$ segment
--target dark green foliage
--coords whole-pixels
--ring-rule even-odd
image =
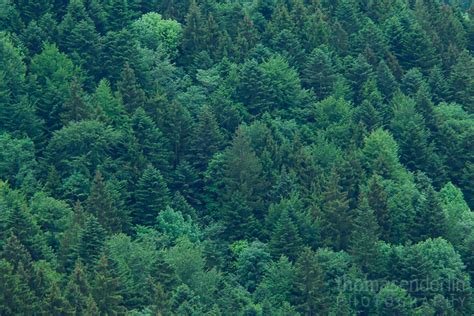
[[[349,210],[349,202],[347,198],[347,193],[343,191],[339,183],[340,179],[336,172],[333,171],[326,185],[326,189],[322,194],[322,222],[323,234],[326,245],[330,246],[337,250],[346,249],[348,244],[348,239],[349,237],[347,233],[351,230],[353,220]]]
[[[474,240],[474,167],[473,80],[474,6],[467,0],[73,0],[0,0],[0,315],[330,315],[434,315],[473,316]]]
[[[336,71],[330,51],[327,47],[323,46],[315,49],[309,56],[302,72],[303,73],[302,80],[303,84],[308,88],[312,88],[318,97],[318,99],[323,99],[330,95],[333,89],[336,79]]]
[[[141,225],[146,225],[150,226],[154,225],[156,218],[161,211],[163,211],[170,202],[169,190],[163,177],[159,171],[152,166],[150,164],[145,170],[138,182],[136,191],[135,192],[135,201],[136,201],[133,214],[133,223]]]
[[[78,256],[84,263],[88,268],[90,268],[95,265],[100,256],[105,240],[106,236],[106,232],[100,224],[95,216],[89,215],[80,234],[80,239],[78,245]]]

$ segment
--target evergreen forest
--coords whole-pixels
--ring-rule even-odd
[[[468,0],[0,0],[0,315],[263,316],[474,316],[474,175],[474,3]]]

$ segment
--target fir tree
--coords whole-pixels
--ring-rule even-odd
[[[128,113],[133,113],[137,109],[144,106],[146,101],[146,97],[144,92],[140,86],[135,75],[135,73],[128,63],[125,63],[124,69],[121,74],[121,79],[118,83],[117,86],[120,96],[125,108]]]
[[[94,266],[99,258],[103,248],[105,240],[106,232],[102,227],[95,216],[89,215],[87,219],[81,232],[80,239],[78,246],[78,253],[79,257],[84,263],[89,269]]]
[[[220,148],[223,142],[223,137],[214,115],[210,107],[204,106],[198,114],[198,121],[194,128],[193,137],[190,151],[192,155],[195,167],[199,170],[203,170],[207,167],[207,163]]]
[[[298,254],[302,247],[302,241],[299,235],[297,228],[290,217],[287,210],[285,208],[281,213],[279,218],[271,234],[271,237],[269,243],[269,250],[276,259],[282,255],[286,255],[291,260],[296,260]]]
[[[102,176],[101,172],[97,170],[93,181],[88,199],[86,201],[86,207],[88,212],[96,217],[101,225],[110,233],[117,233],[121,232],[126,221],[125,215],[118,209],[114,198],[116,198],[117,194],[111,194],[110,189]]]
[[[305,248],[298,258],[295,265],[296,273],[295,287],[296,293],[295,300],[295,304],[301,313],[307,315],[316,315],[324,310],[326,306],[326,302],[327,298],[325,292],[325,288],[322,269],[317,261],[316,255],[310,248]]]
[[[273,100],[269,90],[270,86],[269,77],[268,79],[256,60],[252,59],[244,63],[241,72],[240,80],[237,88],[239,92],[239,97],[252,115],[258,115],[270,110],[273,106]]]
[[[90,110],[84,100],[84,92],[77,78],[75,77],[72,82],[70,88],[70,94],[69,98],[65,102],[61,115],[63,125],[67,125],[68,123],[83,120],[88,118]]]
[[[339,183],[340,179],[336,172],[333,171],[322,195],[322,222],[323,234],[326,244],[337,250],[346,249],[348,244],[348,233],[350,232],[352,225],[352,219],[349,210],[349,202],[347,198],[347,193],[342,191],[342,189]]]
[[[75,266],[74,270],[70,276],[65,289],[65,297],[68,302],[69,312],[75,314],[80,314],[91,315],[87,313],[91,309],[91,305],[95,305],[95,302],[91,301],[90,286],[87,280],[86,273],[82,264],[78,261]]]
[[[152,119],[144,111],[141,107],[136,110],[131,119],[131,126],[143,154],[147,161],[164,173],[168,172],[170,168],[170,164],[171,154],[169,150],[169,145],[168,141]]]
[[[386,241],[389,240],[390,233],[391,229],[391,218],[388,207],[388,200],[387,194],[383,186],[382,179],[378,176],[373,176],[368,183],[368,189],[367,198],[370,209],[374,210],[377,220],[378,224],[381,229],[381,238]]]
[[[359,205],[354,222],[354,229],[351,234],[350,241],[350,251],[359,267],[364,273],[370,273],[371,276],[377,276],[380,271],[380,265],[377,261],[380,256],[377,243],[379,234],[379,226],[374,212],[370,207],[367,198],[363,192],[360,198]]]
[[[183,41],[182,48],[187,60],[192,60],[193,57],[204,48],[205,40],[206,37],[205,32],[205,20],[203,19],[201,11],[199,5],[193,0],[190,3],[187,15],[186,16],[186,21],[185,25],[183,29]]]
[[[456,64],[453,65],[450,76],[449,80],[451,89],[450,94],[453,101],[457,102],[462,105],[465,110],[469,113],[474,113],[474,59],[471,54],[467,51],[463,51],[457,59]]]
[[[302,72],[302,83],[308,88],[312,88],[319,99],[323,99],[329,96],[333,90],[334,85],[336,81],[336,71],[329,48],[323,46],[315,49],[309,56]]]
[[[423,241],[429,238],[436,238],[445,236],[447,229],[447,224],[446,215],[441,205],[438,194],[434,189],[429,178],[422,174],[417,174],[417,178],[421,193],[416,210],[414,225],[414,230],[412,239],[416,241]]]
[[[122,305],[122,297],[120,293],[119,280],[114,276],[109,262],[107,257],[104,254],[99,260],[98,264],[95,270],[95,275],[91,292],[100,314],[109,315],[119,315],[125,313],[125,309]]]
[[[170,199],[168,187],[161,173],[155,168],[153,166],[149,165],[145,170],[138,182],[137,188],[135,194],[135,206],[133,214],[133,222],[140,225],[153,226],[158,215],[170,203]]]

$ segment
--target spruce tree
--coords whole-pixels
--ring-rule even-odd
[[[169,144],[167,139],[153,121],[141,107],[136,110],[131,119],[131,126],[143,154],[147,161],[165,174],[169,171],[170,167],[171,152],[169,150]]]
[[[377,261],[380,256],[377,243],[379,234],[380,234],[378,222],[373,210],[370,207],[366,195],[362,192],[361,194],[358,207],[354,222],[354,228],[351,234],[350,241],[350,252],[354,258],[359,268],[364,272],[376,277],[381,271],[380,263]]]
[[[266,112],[272,109],[274,101],[271,95],[269,77],[268,79],[256,60],[252,59],[243,64],[239,82],[237,86],[240,101],[246,106],[250,114],[257,116]]]
[[[125,215],[117,207],[116,201],[113,199],[117,197],[117,194],[112,194],[110,187],[107,184],[99,170],[97,170],[92,184],[88,199],[86,201],[86,207],[88,212],[96,217],[101,225],[110,233],[117,233],[121,232],[126,221]]]
[[[105,242],[106,232],[100,224],[95,216],[89,215],[87,219],[81,232],[80,238],[78,246],[78,253],[79,257],[84,263],[88,268],[92,268],[96,263],[99,258],[103,248]]]
[[[305,87],[314,89],[316,95],[320,100],[329,96],[333,90],[333,88],[337,78],[336,71],[329,48],[325,46],[321,46],[321,47],[314,49],[307,59],[304,69],[302,71],[302,82],[305,86]]]
[[[135,205],[133,215],[133,223],[141,225],[153,226],[158,215],[170,202],[170,195],[168,187],[162,175],[157,169],[150,165],[145,170],[138,182],[137,188],[135,192]]]
[[[121,78],[117,85],[117,88],[122,101],[125,108],[128,113],[133,113],[137,109],[144,106],[146,102],[146,98],[145,93],[138,82],[134,71],[127,62],[125,65],[121,74]]]
[[[294,300],[297,307],[298,311],[305,315],[316,315],[325,311],[327,296],[321,267],[317,260],[316,255],[310,248],[305,248],[301,253],[296,262],[295,265],[296,274],[295,287],[296,294]]]
[[[282,255],[286,255],[290,260],[295,261],[302,247],[302,241],[299,235],[298,229],[289,215],[287,209],[284,209],[281,213],[279,218],[275,225],[270,238],[269,245],[269,249],[272,254],[275,258],[279,258]]]
[[[474,59],[468,51],[464,51],[459,54],[456,63],[452,67],[449,80],[450,86],[450,92],[451,100],[462,105],[467,112],[472,114],[474,111]]]
[[[198,121],[194,128],[190,151],[194,165],[199,170],[205,170],[209,161],[216,152],[221,149],[223,142],[223,137],[211,108],[205,105],[200,111],[198,115]]]
[[[71,83],[70,88],[70,96],[65,102],[62,109],[61,118],[63,125],[66,125],[71,122],[76,122],[82,120],[87,119],[90,114],[90,110],[84,99],[84,92],[81,86],[81,84],[75,76]]]
[[[104,254],[99,260],[98,264],[95,270],[95,275],[92,284],[91,292],[100,314],[109,315],[119,315],[125,313],[125,309],[122,305],[122,297],[120,293],[119,280],[113,275],[113,271],[108,259]]]
[[[324,240],[325,244],[332,247],[337,250],[347,249],[349,233],[351,229],[353,220],[349,208],[349,202],[347,198],[347,193],[343,191],[339,183],[340,179],[338,174],[333,170],[322,194],[322,225]]]
[[[68,280],[65,290],[65,297],[68,302],[69,311],[67,312],[74,314],[79,314],[90,315],[86,313],[91,310],[91,305],[95,305],[95,302],[91,301],[90,286],[86,276],[86,272],[83,265],[80,261],[77,261],[74,269]]]
[[[418,185],[420,188],[420,194],[414,221],[413,241],[423,241],[429,238],[436,238],[445,236],[447,229],[447,222],[446,215],[442,207],[438,196],[439,194],[434,189],[429,178],[425,175],[418,173],[417,176]]]
[[[374,210],[377,220],[379,226],[381,230],[381,238],[386,241],[390,240],[389,239],[392,223],[392,221],[388,207],[388,198],[383,185],[381,177],[375,175],[370,178],[368,182],[367,195],[368,204],[370,209]]]

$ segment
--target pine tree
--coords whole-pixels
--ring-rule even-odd
[[[227,198],[221,212],[222,212],[221,216],[225,224],[224,238],[233,241],[244,239],[254,235],[256,231],[256,220],[252,209],[245,200],[241,193],[235,191]]]
[[[391,218],[388,207],[388,198],[382,183],[382,179],[378,176],[373,176],[368,183],[368,189],[367,198],[370,209],[374,210],[377,220],[378,224],[381,229],[381,238],[386,241],[390,240],[389,239],[391,228]]]
[[[138,182],[137,188],[135,194],[135,201],[136,201],[133,214],[133,222],[140,225],[153,226],[155,223],[156,218],[161,211],[165,209],[170,202],[170,197],[168,187],[162,175],[157,169],[150,165],[145,170]]]
[[[290,217],[286,208],[281,213],[279,218],[275,225],[274,229],[273,229],[269,243],[269,249],[272,254],[275,258],[279,258],[282,255],[286,255],[290,260],[295,261],[302,247],[302,241],[300,237],[296,226],[293,221]]]
[[[121,74],[121,80],[117,83],[117,88],[125,108],[128,113],[133,113],[137,109],[144,106],[146,102],[146,98],[145,93],[140,86],[135,75],[134,71],[127,62],[125,65]]]
[[[19,314],[30,315],[34,313],[34,303],[31,291],[28,286],[14,271],[12,264],[3,259],[0,262],[0,293],[3,293],[0,296],[0,314],[5,315],[12,315]]]
[[[64,296],[58,284],[59,283],[53,283],[48,293],[43,302],[42,310],[45,314],[55,316],[64,315],[71,310],[69,310],[69,303]]]
[[[67,284],[65,290],[65,297],[68,302],[69,312],[75,314],[92,315],[87,313],[91,308],[91,305],[95,305],[95,302],[91,301],[90,287],[86,277],[86,273],[84,267],[80,261],[77,261],[74,270],[70,276]]]
[[[105,242],[106,232],[102,227],[95,216],[89,215],[85,223],[85,226],[81,232],[80,239],[78,246],[78,253],[79,257],[84,263],[89,269],[94,266],[99,258],[103,247]]]
[[[310,248],[305,248],[297,259],[295,266],[296,272],[295,289],[296,293],[295,298],[295,302],[299,312],[305,315],[314,316],[325,311],[327,297],[326,296],[322,270],[317,260],[316,255]]]
[[[205,39],[206,39],[205,30],[205,20],[203,19],[201,11],[199,6],[195,0],[191,0],[189,7],[188,12],[185,19],[186,21],[185,25],[183,29],[183,38],[182,49],[188,63],[192,61],[194,56],[202,50],[204,49]]]
[[[467,51],[463,51],[458,57],[456,63],[452,67],[450,76],[449,80],[450,84],[451,100],[452,100],[462,105],[465,110],[469,113],[474,113],[474,59],[471,54]]]
[[[216,152],[221,149],[223,142],[223,136],[221,132],[211,108],[205,105],[200,111],[198,115],[198,121],[194,128],[190,151],[194,165],[199,170],[205,170],[209,161]]]
[[[239,98],[247,108],[250,114],[255,115],[263,114],[273,108],[274,102],[270,92],[270,86],[269,77],[268,79],[256,60],[252,59],[243,64],[239,82],[237,86]]]
[[[334,85],[337,79],[335,66],[329,49],[325,46],[321,46],[321,47],[314,49],[307,59],[305,66],[302,72],[302,83],[308,88],[312,88],[320,100],[329,96],[333,90]]]
[[[100,171],[97,170],[92,184],[88,199],[86,201],[86,207],[88,212],[96,217],[101,225],[110,233],[117,233],[121,232],[126,221],[125,215],[118,209],[114,199],[117,194],[112,194]]]
[[[66,125],[71,122],[75,122],[89,118],[90,110],[84,100],[84,91],[83,91],[80,83],[75,76],[70,86],[70,96],[65,102],[62,109],[61,118],[63,125]]]
[[[114,276],[109,262],[107,257],[104,254],[99,260],[98,264],[95,270],[95,275],[91,292],[100,314],[107,315],[117,315],[124,314],[126,310],[122,305],[122,297],[120,293],[119,280]]]
[[[418,185],[420,188],[421,193],[416,210],[414,225],[414,230],[412,239],[415,241],[423,241],[429,238],[436,238],[445,236],[447,229],[447,224],[446,215],[441,205],[438,194],[434,189],[429,178],[425,175],[419,173],[417,176]]]
[[[446,78],[442,70],[439,66],[436,66],[431,69],[428,79],[428,82],[433,100],[437,104],[447,99],[449,92],[449,82]]]
[[[377,80],[377,84],[378,88],[384,97],[385,101],[390,101],[394,95],[398,88],[398,84],[394,76],[389,68],[383,59],[378,65],[376,71]]]
[[[144,111],[141,107],[136,110],[131,119],[131,126],[143,154],[147,161],[165,174],[169,171],[170,167],[171,152],[169,150],[169,145],[168,141],[152,119]]]
[[[350,243],[350,252],[354,258],[358,266],[364,273],[368,273],[372,276],[377,276],[380,271],[380,263],[376,261],[380,256],[377,243],[379,234],[379,226],[374,212],[370,207],[367,198],[363,192],[360,198],[359,205],[354,222],[354,229],[351,234]]]
[[[346,249],[348,244],[348,236],[352,226],[352,219],[349,210],[349,202],[347,198],[347,193],[342,191],[342,189],[339,183],[340,178],[334,169],[331,173],[329,180],[322,195],[322,227],[325,244],[332,247],[337,250]]]
[[[400,161],[406,165],[409,170],[420,170],[427,171],[433,156],[433,152],[429,142],[429,134],[422,116],[416,112],[415,108],[416,104],[412,99],[403,96],[399,96],[395,102],[394,115],[391,124],[391,129],[400,149]]]

